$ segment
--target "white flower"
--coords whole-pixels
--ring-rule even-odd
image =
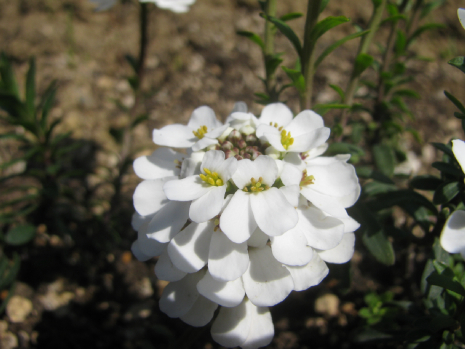
[[[222,208],[228,183],[235,172],[237,167],[237,160],[233,157],[225,160],[225,154],[221,151],[211,150],[206,153],[203,159],[201,167],[202,174],[187,177],[183,179],[166,182],[163,188],[168,199],[180,201],[192,201],[190,207],[189,216],[193,221],[198,223],[207,221],[217,215]]]
[[[458,17],[461,24],[464,29],[465,29],[465,9],[459,8],[457,11]]]
[[[258,126],[256,134],[259,138],[267,141],[277,150],[281,152],[306,152],[325,143],[330,134],[330,129],[324,126],[323,119],[313,111],[305,110],[300,113],[294,118],[292,113],[288,107],[281,103],[269,104],[263,109],[259,120],[261,124]]]
[[[166,9],[177,13],[183,13],[188,12],[190,6],[195,3],[195,0],[140,0],[140,2],[151,2],[156,4],[156,6],[162,9]]]
[[[282,191],[277,188],[272,186],[275,182],[278,176],[278,169],[275,160],[267,156],[262,155],[253,161],[246,159],[239,161],[237,169],[232,178],[233,182],[238,188],[231,201],[225,209],[220,219],[220,228],[233,242],[240,243],[247,240],[258,226],[265,234],[272,236],[282,235],[283,233],[297,225],[298,217],[294,207],[288,201]]]
[[[448,218],[443,228],[440,238],[440,242],[445,251],[451,253],[460,253],[465,260],[465,211],[461,210],[456,210]],[[452,141],[452,150],[463,172],[465,173],[465,142],[461,140],[457,139]],[[459,8],[459,19],[462,14],[461,22],[463,26],[463,18],[465,18],[465,10]]]
[[[216,119],[214,111],[205,105],[194,110],[187,125],[175,124],[166,126],[159,130],[154,128],[153,135],[153,139],[154,143],[159,145],[177,148],[188,148],[192,147],[192,151],[199,151],[211,145],[214,145],[218,143],[217,137],[218,139],[229,126],[228,124],[222,125],[222,123]]]

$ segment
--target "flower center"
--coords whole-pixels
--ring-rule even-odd
[[[224,185],[223,181],[219,176],[217,172],[211,172],[209,169],[205,168],[203,169],[206,174],[207,175],[201,174],[199,176],[204,182],[213,186],[222,186]]]
[[[291,146],[294,142],[294,138],[291,137],[290,131],[286,133],[285,129],[284,131],[283,129],[281,132],[281,142],[283,146],[287,151],[290,145]]]
[[[204,125],[197,129],[197,131],[192,131],[195,136],[199,139],[202,139],[207,132],[207,126]]]
[[[261,183],[263,182],[263,178],[261,176],[257,182],[252,176],[251,180],[251,184],[244,186],[244,188],[242,190],[245,192],[260,192],[266,190],[268,190],[270,187],[268,185]]]
[[[314,184],[315,179],[313,175],[309,175],[307,174],[307,170],[304,170],[302,174],[302,178],[300,183],[300,187],[306,186],[312,184]]]

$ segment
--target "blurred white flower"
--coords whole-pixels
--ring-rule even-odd
[[[464,29],[465,29],[465,9],[459,8],[457,11],[458,17],[461,24]]]
[[[465,211],[461,210],[456,210],[448,218],[443,228],[440,238],[440,242],[445,251],[451,253],[460,253],[465,260]],[[465,142],[461,140],[457,139],[452,141],[452,150],[463,172],[465,173]],[[459,8],[459,18],[461,13],[462,15],[461,22],[464,23],[462,20],[465,15],[465,10]]]
[[[150,2],[155,3],[156,6],[162,9],[166,9],[172,11],[176,13],[184,13],[189,11],[189,6],[190,6],[195,3],[195,0],[140,0],[140,2]]]

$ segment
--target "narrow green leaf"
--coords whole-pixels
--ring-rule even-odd
[[[382,21],[381,21],[380,25],[383,25],[390,22],[395,22],[402,19],[405,20],[407,17],[403,14],[396,14],[391,16],[390,16],[385,19]]]
[[[371,30],[364,30],[366,31],[357,32],[347,36],[339,40],[326,48],[320,55],[316,60],[314,64],[314,68],[316,71],[316,69],[321,62],[333,51],[338,47],[348,41],[362,36],[367,34]]]
[[[293,12],[284,15],[280,17],[280,20],[284,22],[289,21],[295,19],[297,19],[303,16],[303,14],[299,12]]]
[[[262,50],[263,51],[265,47],[264,43],[260,37],[256,34],[252,32],[246,31],[237,31],[236,33],[239,35],[247,38],[259,46]]]
[[[310,33],[309,38],[308,37],[309,42],[315,44],[318,39],[319,38],[325,33],[329,30],[343,23],[349,22],[351,20],[350,19],[344,16],[332,17],[334,16],[329,16],[324,19],[316,24]]]
[[[416,91],[409,89],[398,89],[393,92],[393,95],[397,96],[414,98],[415,99],[420,99],[421,97]]]
[[[55,80],[50,83],[50,84],[42,97],[42,99],[40,105],[39,105],[42,110],[42,113],[40,123],[42,130],[46,130],[47,126],[47,122],[49,113],[53,105],[55,99],[56,87],[56,82]]]
[[[436,23],[430,23],[423,25],[416,29],[412,35],[409,38],[406,45],[407,47],[417,38],[423,33],[426,31],[431,30],[443,28],[447,27],[446,26],[442,24]]]
[[[456,57],[449,61],[448,60],[448,64],[449,64],[455,67],[465,73],[465,57],[461,56],[457,57]]]
[[[323,12],[330,0],[322,0],[320,6],[319,13]]]
[[[372,200],[369,202],[370,208],[374,211],[378,211],[395,206],[398,206],[402,208],[405,204],[410,202],[418,204],[430,210],[435,214],[437,214],[437,209],[435,205],[422,195],[412,190],[405,189],[394,192],[390,192],[385,194],[381,194],[376,197],[376,200]]]
[[[305,92],[305,80],[301,72],[297,70],[291,69],[284,66],[282,66],[282,68],[290,79],[291,79],[292,83],[292,85],[296,87],[297,90],[301,93]]]
[[[329,84],[329,85],[333,90],[337,92],[341,100],[342,101],[343,101],[345,97],[345,93],[342,88],[338,86],[333,84]]]
[[[454,165],[442,162],[434,162],[431,166],[446,174],[450,174],[450,175],[458,177],[462,177],[463,176],[463,172],[461,170],[454,166]]]
[[[27,73],[25,91],[25,100],[28,112],[31,119],[35,116],[35,97],[36,99],[35,82],[36,68],[35,59],[31,58],[29,62],[29,69]]]
[[[426,190],[433,191],[437,189],[440,184],[442,184],[442,180],[439,178],[429,175],[424,175],[420,176],[417,176],[412,179],[409,184],[412,188],[420,190]]]
[[[420,18],[422,18],[426,17],[429,13],[442,5],[447,1],[445,0],[435,0],[437,1],[432,1],[425,4],[423,4]]]
[[[436,190],[434,194],[433,201],[433,203],[438,205],[448,203],[458,195],[462,186],[459,182],[454,182],[450,183],[444,183],[439,186]]]
[[[17,124],[28,115],[28,111],[26,106],[21,102],[19,98],[18,98],[12,94],[0,93],[0,109],[2,109],[9,114],[12,118],[17,120],[12,120]]]
[[[361,53],[356,57],[354,65],[354,69],[352,75],[353,78],[359,77],[366,69],[372,65],[374,59],[371,55],[363,53]]]
[[[268,16],[266,14],[262,13],[260,15],[267,20],[273,23],[278,29],[291,43],[294,47],[299,58],[301,55],[302,50],[302,46],[300,40],[293,30],[283,21],[278,19],[274,17]]]
[[[427,276],[427,281],[432,285],[439,286],[452,291],[462,296],[465,296],[465,289],[460,283],[449,276],[440,274],[436,272],[433,272],[428,278]]]
[[[373,155],[377,168],[386,176],[390,177],[394,174],[394,170],[396,161],[395,159],[394,150],[390,146],[383,144],[378,144],[373,147]]]
[[[364,178],[370,178],[376,180],[376,181],[388,184],[394,184],[394,181],[380,172],[372,169],[368,167],[364,167],[360,166],[361,167],[356,167],[356,171],[358,176]]]
[[[465,114],[465,108],[461,102],[455,97],[453,95],[446,91],[444,91],[444,93],[449,100],[464,114]]]
[[[382,226],[375,215],[371,211],[368,206],[358,203],[351,210],[351,214],[361,225],[360,229],[362,233],[362,240],[364,244],[373,256],[381,263],[387,265],[393,265],[395,262],[395,256],[392,244],[391,243],[382,229]]]
[[[14,96],[18,99],[20,98],[18,85],[10,62],[5,53],[2,52],[0,58],[0,69],[1,85],[5,90],[8,93]]]
[[[452,158],[456,157],[455,156],[452,151],[452,150],[451,146],[440,143],[434,142],[430,143],[437,149],[443,152]]]
[[[32,225],[19,225],[9,230],[6,235],[5,240],[8,244],[13,245],[21,245],[26,243],[30,241],[35,235],[35,227]]]
[[[137,59],[133,56],[129,54],[126,54],[125,57],[126,60],[129,64],[135,73],[137,74],[138,68],[138,64]]]
[[[277,69],[283,61],[284,60],[277,55],[272,55],[274,56],[266,56],[265,59],[265,67],[267,76],[273,75]]]
[[[404,32],[402,30],[398,30],[397,33],[395,44],[395,51],[397,56],[400,56],[404,54],[405,52],[406,47],[407,43],[407,39]]]
[[[365,151],[360,147],[356,145],[351,144],[342,142],[337,142],[330,144],[327,151],[328,153],[333,155],[342,154],[347,154],[356,155],[360,157],[362,157],[365,155]]]
[[[388,184],[375,181],[374,181],[366,183],[363,187],[363,192],[368,196],[372,196],[397,190],[397,186],[393,184]]]

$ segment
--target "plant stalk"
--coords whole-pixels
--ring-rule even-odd
[[[311,99],[312,97],[314,70],[314,50],[316,42],[311,39],[311,33],[317,22],[320,11],[322,0],[308,0],[307,14],[304,32],[304,42],[302,52],[300,59],[301,63],[301,71],[305,80],[305,92],[300,97],[300,106],[301,110],[310,109],[312,103]]]
[[[264,50],[264,58],[266,81],[266,86],[267,94],[274,100],[276,89],[275,75],[274,72],[268,72],[267,65],[268,59],[272,57],[275,53],[275,48],[274,41],[275,37],[276,29],[273,23],[267,20],[265,21]],[[266,15],[272,17],[276,17],[277,9],[277,0],[267,0],[266,7]]]

